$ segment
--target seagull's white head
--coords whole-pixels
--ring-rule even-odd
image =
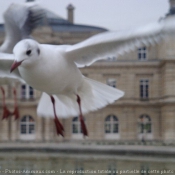
[[[14,48],[13,51],[15,58],[14,62],[11,67],[11,72],[17,68],[19,66],[26,66],[30,65],[36,61],[34,60],[37,60],[39,58],[40,54],[39,44],[35,41],[31,39],[26,39],[24,40],[23,40],[17,43]]]

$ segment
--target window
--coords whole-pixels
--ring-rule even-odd
[[[75,139],[83,139],[82,129],[81,128],[81,124],[79,118],[80,117],[74,117],[72,120],[72,138]],[[84,120],[85,122],[85,119]]]
[[[143,79],[141,80],[140,81],[140,98],[146,99],[149,98],[149,80],[147,79]]]
[[[149,116],[145,114],[144,114],[139,117],[138,128],[139,139],[145,141],[143,140],[153,139],[152,128],[152,124],[150,116]]]
[[[108,139],[118,139],[120,138],[119,131],[119,123],[118,118],[114,115],[110,115],[106,117],[105,120],[105,138]]]
[[[30,139],[34,139],[35,137],[35,122],[33,118],[34,117],[29,116],[31,115],[27,115],[23,117],[20,122],[20,129],[21,139],[30,140]]]
[[[84,172],[83,174],[84,170],[83,166],[77,166],[75,169],[76,174],[79,175],[84,175]]]
[[[34,89],[28,85],[24,84],[22,85],[21,86],[21,98],[24,99],[33,99],[34,97]]]
[[[108,57],[107,60],[110,61],[116,61],[116,57],[112,56],[114,57]]]
[[[23,98],[23,100],[26,96],[26,85],[21,85],[21,98]]]
[[[117,173],[118,175],[116,166],[115,162],[111,163],[110,163],[108,167],[108,171],[109,171],[108,175],[117,175]]]
[[[138,48],[138,60],[142,61],[147,60],[147,51],[146,47],[141,47],[143,48]]]
[[[75,134],[82,133],[81,126],[81,124],[79,120],[79,117],[74,117],[72,121],[72,133]]]
[[[149,166],[146,164],[142,164],[140,170],[141,175],[149,175]]]
[[[116,79],[112,78],[108,78],[110,79],[107,79],[107,85],[111,86],[112,87],[116,88]]]
[[[139,129],[140,127],[139,132],[140,133],[151,133],[152,132],[151,129],[151,118],[147,115],[141,115],[139,119],[140,120],[139,125]]]
[[[105,133],[118,133],[119,132],[118,127],[118,118],[117,117],[113,115],[110,115],[106,117],[105,122]]]

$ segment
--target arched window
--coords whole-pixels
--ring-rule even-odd
[[[20,138],[26,140],[36,139],[35,138],[35,122],[33,118],[34,117],[29,116],[31,115],[27,115],[23,117],[20,122]]]
[[[105,138],[108,139],[119,139],[120,135],[119,137],[119,122],[118,118],[114,115],[110,115],[106,117],[105,120]]]
[[[110,115],[106,117],[105,122],[105,133],[118,133],[119,131],[119,127],[118,129],[119,124],[118,123],[118,118],[114,115]]]
[[[140,130],[139,128],[139,133],[151,133],[152,132],[151,123],[151,118],[147,115],[143,114],[145,115],[141,115],[139,118],[139,120],[140,126],[139,124],[140,128],[139,126]]]
[[[140,116],[139,119],[138,125],[139,129],[138,127],[139,131],[138,131],[139,133],[139,138],[143,140],[150,139],[152,139],[153,135],[152,134],[152,124],[150,116],[146,114],[144,114]]]

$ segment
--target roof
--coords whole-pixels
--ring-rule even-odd
[[[49,26],[51,27],[53,31],[58,32],[102,32],[107,31],[106,29],[98,27],[93,26],[81,25],[75,24],[77,25],[71,24],[63,24],[65,25],[61,24],[63,25],[53,25]]]
[[[100,32],[107,31],[107,29],[99,27],[93,26],[83,25],[77,24],[73,24],[71,23],[67,20],[58,15],[57,15],[54,13],[46,9],[45,8],[46,17],[49,25],[52,29],[53,31],[58,32]]]
[[[93,26],[83,25],[77,24],[73,24],[69,22],[69,21],[54,13],[46,9],[44,9],[46,16],[47,25],[49,25],[54,32],[102,32],[107,31],[107,29],[99,27]],[[4,25],[2,24],[0,24],[0,32],[3,32],[4,30]],[[46,23],[43,21],[45,20],[41,21],[40,25],[44,25]]]

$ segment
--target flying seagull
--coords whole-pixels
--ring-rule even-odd
[[[94,62],[98,60],[103,59],[108,56],[116,56],[135,49],[144,45],[144,46],[153,45],[164,39],[166,35],[174,34],[175,28],[175,18],[167,19],[163,21],[143,27],[121,32],[106,32],[92,37],[84,41],[74,45],[68,45],[56,46],[40,44],[34,40],[28,39],[22,40],[14,47],[13,51],[14,55],[7,55],[8,60],[4,58],[7,56],[0,55],[0,63],[9,62],[13,63],[11,67],[11,72],[18,68],[20,76],[23,79],[31,86],[50,95],[53,106],[53,110],[51,105],[48,105],[49,96],[44,95],[42,96],[37,109],[38,114],[43,116],[52,115],[54,110],[55,121],[57,133],[63,135],[63,128],[57,117],[56,113],[61,117],[74,116],[80,114],[80,118],[83,134],[87,136],[87,132],[82,115],[90,111],[94,111],[107,105],[122,97],[125,94],[119,90],[93,80],[87,78],[82,75],[78,68],[80,67],[89,66]],[[2,70],[2,73],[6,76],[11,76],[7,70]]]
[[[14,46],[21,40],[27,38],[31,38],[30,34],[45,18],[45,14],[43,10],[35,3],[12,3],[5,12],[3,18],[4,16],[5,34],[5,39],[3,43],[0,47],[0,52],[8,53],[12,53]],[[14,111],[11,113],[8,109],[5,102],[5,91],[3,87],[0,88],[1,89],[3,97],[3,110],[2,119],[7,118],[9,117],[7,116],[14,115],[16,120],[18,117],[19,119],[19,115],[16,97],[16,90],[17,89],[13,88],[14,100],[15,101],[14,106]],[[16,78],[16,74],[19,75],[19,73],[17,69],[12,77],[11,75],[10,79],[9,77],[3,78],[0,77],[0,85],[9,84],[15,81],[20,81],[24,83],[25,81],[18,77],[20,76],[17,76]],[[8,69],[9,65],[7,61],[7,65],[6,63],[1,65],[4,69]]]
[[[79,70],[77,66],[74,62],[74,57],[76,54],[71,51],[67,55],[66,51],[69,47],[70,50],[72,46],[58,46],[44,45],[40,44],[35,41],[30,39],[26,39],[21,41],[15,46],[13,51],[15,56],[15,61],[11,68],[11,72],[18,67],[20,75],[26,82],[28,84],[36,89],[46,93],[50,95],[53,106],[57,133],[63,135],[63,127],[59,121],[56,115],[56,111],[55,107],[61,110],[57,114],[62,117],[71,116],[80,114],[80,120],[83,132],[86,137],[87,135],[87,130],[83,118],[83,114],[103,107],[110,103],[112,103],[124,95],[125,94],[121,91],[90,79],[84,77]],[[40,106],[39,112],[43,113],[43,110],[48,110],[47,107]]]

